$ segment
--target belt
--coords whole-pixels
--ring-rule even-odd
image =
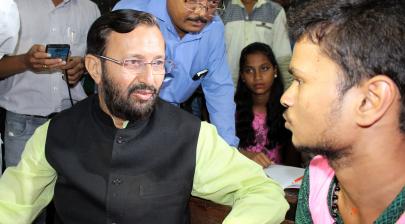
[[[56,114],[59,114],[55,112],[56,113],[52,113],[46,116],[34,115],[21,114],[27,117],[40,118],[45,119],[49,119],[53,118]]]

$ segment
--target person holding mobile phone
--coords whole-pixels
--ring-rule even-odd
[[[37,127],[45,122],[55,114],[71,106],[69,98],[68,86],[62,76],[65,70],[70,84],[71,95],[74,103],[87,97],[79,81],[84,71],[83,58],[86,46],[86,35],[89,28],[95,19],[99,17],[100,13],[97,5],[89,0],[72,0],[68,1],[60,0],[15,0],[19,10],[21,22],[19,41],[14,55],[9,55],[4,58],[4,66],[0,66],[0,106],[7,110],[6,115],[4,143],[5,149],[5,167],[14,166],[19,162],[25,143]],[[46,52],[46,44],[70,44],[69,58],[53,58],[51,54]]]
[[[86,34],[91,24],[100,14],[96,5],[89,0],[79,1],[73,0],[69,1],[57,0],[35,0],[29,1],[15,0],[19,10],[21,23],[19,42],[13,55],[8,55],[0,61],[0,106],[6,110],[4,144],[4,161],[6,167],[17,165],[19,161],[26,142],[37,127],[45,122],[55,114],[71,106],[71,102],[76,102],[86,97],[83,88],[78,82],[82,76],[84,71],[83,58],[86,46],[85,41]],[[46,44],[70,44],[69,57],[61,58],[53,58],[51,54],[46,52]],[[34,223],[39,224],[45,223],[45,215],[41,215]],[[66,73],[70,87],[63,78],[65,72]]]
[[[3,223],[28,224],[53,198],[55,206],[55,224],[104,224],[108,223],[135,224],[190,224],[189,198],[193,195],[231,206],[232,210],[224,220],[224,224],[239,223],[243,224],[282,223],[289,206],[280,185],[265,175],[262,167],[245,157],[221,138],[213,125],[201,121],[191,114],[159,98],[158,94],[166,72],[170,72],[176,65],[165,57],[165,43],[156,18],[148,13],[127,9],[105,14],[95,21],[89,31],[85,61],[86,67],[97,85],[98,92],[59,114],[39,128],[28,142],[18,167],[8,167],[0,181],[0,216]]]
[[[5,66],[2,58],[6,55],[11,54],[14,50],[17,43],[20,24],[19,15],[17,6],[13,0],[2,0],[0,3],[0,68]],[[5,110],[2,108],[0,108],[0,176],[2,173],[2,168],[3,164],[2,160],[2,153],[3,147],[2,142],[4,134],[4,128]]]

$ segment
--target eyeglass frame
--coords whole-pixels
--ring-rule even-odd
[[[95,55],[99,58],[105,60],[110,61],[117,64],[122,66],[125,69],[134,71],[135,69],[126,67],[124,62],[132,60],[142,61],[142,72],[138,72],[137,74],[140,74],[144,72],[147,64],[151,65],[153,75],[164,75],[171,72],[174,68],[175,66],[174,62],[172,60],[160,59],[158,59],[164,61],[163,65],[164,71],[163,73],[155,73],[153,72],[158,72],[154,69],[153,65],[156,65],[156,61],[155,63],[153,59],[151,62],[146,62],[142,60],[136,59],[124,59],[121,61],[118,60],[107,56],[101,55]],[[170,71],[167,71],[166,66],[169,65],[170,65],[171,69],[168,70]]]
[[[216,11],[218,15],[222,15],[225,10],[225,5],[223,0],[218,0],[218,3],[215,8],[211,8],[207,5],[211,4],[208,2],[211,0],[207,0],[207,4],[204,5],[204,4],[199,1],[198,1],[192,4],[196,4],[196,8],[194,9],[192,9],[186,6],[187,4],[187,0],[184,0],[185,6],[186,9],[192,12],[194,12],[200,9],[200,8],[204,8],[207,13],[210,12],[211,16],[214,16],[214,14]],[[220,5],[221,3],[221,7]],[[212,13],[211,11],[212,9]]]

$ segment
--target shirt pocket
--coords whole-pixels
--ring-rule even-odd
[[[262,22],[256,21],[258,22],[254,22],[255,32],[256,30],[255,35],[258,35],[260,40],[272,39],[273,31],[273,25],[272,23]],[[266,42],[268,42],[267,40]]]

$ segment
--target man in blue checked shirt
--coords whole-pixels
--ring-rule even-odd
[[[216,126],[220,135],[231,145],[237,147],[240,140],[235,136],[235,105],[233,100],[234,90],[232,79],[227,63],[226,51],[224,39],[224,26],[220,18],[216,13],[220,0],[123,0],[118,2],[114,9],[133,9],[148,12],[157,17],[162,32],[166,42],[166,54],[167,58],[173,60],[176,66],[174,70],[166,76],[160,91],[160,97],[169,102],[178,105],[188,99],[201,83],[206,100],[207,107],[210,117],[211,122]]]

